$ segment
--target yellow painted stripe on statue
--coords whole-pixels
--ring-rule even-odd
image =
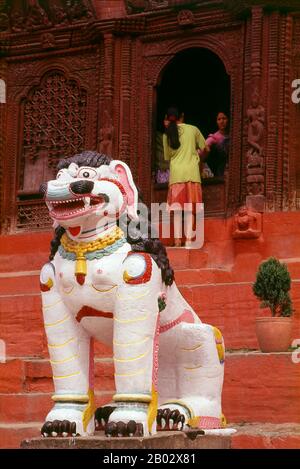
[[[220,418],[221,422],[221,428],[226,428],[227,424],[227,420],[224,414],[222,413]]]
[[[141,321],[144,321],[149,318],[150,314],[148,314],[148,315],[140,317],[141,318],[138,318],[126,320],[115,318],[113,319],[117,322],[122,323],[126,324],[124,323],[133,323]]]
[[[219,359],[221,363],[223,363],[225,358],[225,352],[223,344],[223,339],[222,334],[218,328],[214,327],[213,326],[213,330],[216,342],[216,346],[218,354]]]
[[[72,377],[77,376],[80,374],[80,371],[78,371],[76,372],[68,375],[58,376],[53,376],[53,379],[64,379]]]
[[[54,284],[52,279],[49,277],[45,285],[48,286],[49,290],[50,289],[52,288]]]
[[[111,291],[117,287],[117,285],[115,285],[107,289],[100,289],[96,288],[92,283],[91,287],[92,285],[92,288],[98,292],[104,293],[107,292]]]
[[[115,373],[114,376],[117,377],[129,377],[134,376],[145,373],[146,368],[142,368],[144,369],[138,370],[138,371],[133,373],[119,374]]]
[[[153,385],[152,386],[152,396],[151,401],[148,408],[147,420],[148,424],[148,429],[149,433],[151,433],[152,427],[157,415],[158,403],[158,393],[155,389]]]
[[[59,364],[68,362],[74,359],[79,357],[78,353],[77,355],[74,355],[68,358],[61,360],[50,360],[50,363],[53,364]]]
[[[89,400],[89,396],[87,395],[76,395],[71,394],[67,395],[53,395],[52,398],[55,402],[80,402],[87,403]]]
[[[151,402],[152,396],[142,396],[138,394],[134,394],[130,395],[126,394],[116,394],[113,396],[113,400],[115,401],[126,402],[136,402],[147,403]]]
[[[95,401],[94,396],[94,391],[91,389],[90,388],[88,392],[89,400],[87,406],[84,411],[82,416],[83,426],[84,431],[86,431],[88,424],[93,417],[96,409]]]
[[[196,417],[190,418],[187,423],[187,425],[191,427],[192,428],[199,428],[199,426],[201,418],[202,417],[198,416]]]
[[[193,409],[187,404],[181,400],[175,400],[177,399],[169,401],[168,402],[164,402],[163,405],[176,404],[181,406],[186,409],[189,413],[192,419],[195,415]]]
[[[51,323],[45,323],[45,327],[53,327],[63,323],[64,322],[66,321],[71,317],[67,314],[64,318],[55,322]]]
[[[47,309],[51,308],[55,306],[61,302],[63,301],[60,299],[54,303],[45,305],[44,304],[43,309]]]
[[[194,351],[200,348],[203,344],[200,344],[190,349],[186,348],[181,348],[181,350],[186,351]]]
[[[185,370],[192,371],[196,370],[202,367],[202,365],[199,365],[195,367],[184,367]]]
[[[113,344],[117,346],[124,346],[139,345],[143,343],[144,343],[149,340],[150,337],[145,337],[147,338],[138,341],[134,341],[126,343],[119,343],[115,341],[113,341]]]
[[[133,358],[125,359],[114,358],[114,361],[119,362],[128,362],[135,361],[144,357],[149,353],[149,350],[146,352],[145,353]]]
[[[61,344],[48,344],[48,347],[53,348],[59,348],[63,347],[67,345],[71,342],[75,340],[75,338],[73,337],[69,339],[65,342]]]
[[[150,291],[148,288],[147,290],[141,293],[137,294],[132,294],[122,295],[119,293],[117,293],[117,298],[124,300],[128,299],[130,300],[135,299],[139,299],[143,297],[148,295]]]
[[[63,293],[67,295],[71,294],[74,288],[74,286],[72,286],[69,290],[63,289],[62,290]]]

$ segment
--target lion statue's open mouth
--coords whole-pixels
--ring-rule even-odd
[[[57,220],[70,218],[74,218],[83,214],[91,213],[95,208],[103,208],[107,202],[103,196],[93,196],[89,195],[91,196],[80,197],[64,200],[52,200],[46,199],[46,203],[48,207],[49,211],[51,217]]]

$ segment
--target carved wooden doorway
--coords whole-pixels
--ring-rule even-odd
[[[153,193],[154,200],[161,202],[166,200],[167,185],[164,181],[166,166],[163,160],[161,140],[161,135],[163,131],[163,118],[168,107],[176,105],[184,114],[184,119],[186,123],[197,126],[206,138],[210,134],[217,131],[216,118],[218,112],[223,112],[230,118],[230,103],[231,93],[230,78],[221,59],[213,52],[205,48],[188,48],[176,54],[163,70],[156,91],[156,136],[154,148],[152,165],[154,182]],[[212,178],[202,179],[203,194],[206,216],[223,215],[226,211],[226,195],[227,191],[226,182],[228,180],[227,175]]]

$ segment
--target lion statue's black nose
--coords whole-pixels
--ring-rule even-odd
[[[81,180],[79,181],[73,182],[70,184],[70,188],[73,193],[76,194],[88,194],[92,191],[94,186],[94,182],[89,180]]]

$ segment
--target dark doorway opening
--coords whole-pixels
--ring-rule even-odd
[[[185,114],[185,122],[189,124],[196,125],[201,131],[205,137],[209,134],[216,131],[216,114],[220,111],[224,111],[228,116],[230,112],[230,78],[226,71],[223,63],[217,55],[207,49],[201,48],[191,48],[178,53],[167,66],[164,71],[160,83],[157,88],[157,130],[161,129],[164,116],[168,107],[173,106],[177,106]]]
[[[163,159],[162,136],[164,129],[163,122],[168,107],[178,107],[179,111],[184,112],[184,122],[198,127],[205,138],[218,130],[216,119],[218,112],[224,112],[230,119],[230,107],[231,91],[230,78],[221,59],[214,53],[204,48],[190,48],[178,53],[163,70],[160,82],[157,87],[156,100],[156,134],[153,149],[152,171],[153,177],[153,184],[152,201],[159,202],[166,201],[168,183],[165,179],[167,178],[167,164]],[[226,173],[223,177],[202,178],[203,196],[206,216],[215,216],[224,215],[226,211]]]

